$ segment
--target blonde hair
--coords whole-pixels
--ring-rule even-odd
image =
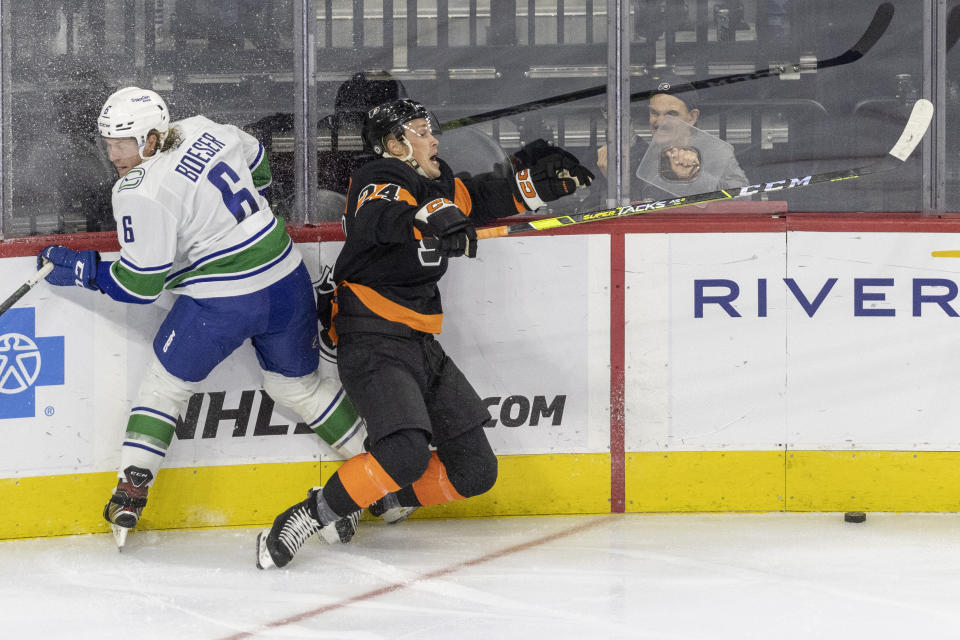
[[[166,133],[165,138],[162,133],[155,129],[153,129],[148,133],[148,137],[152,134],[163,140],[161,145],[157,152],[160,153],[170,150],[178,146],[182,141],[182,131],[177,127],[171,127]]]

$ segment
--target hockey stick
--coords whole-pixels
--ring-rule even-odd
[[[54,266],[52,262],[45,261],[44,265],[32,276],[25,281],[16,291],[0,304],[0,316],[8,310],[47,275],[53,270]]]
[[[607,93],[605,84],[593,87],[490,111],[445,122],[440,126],[444,131],[467,126],[548,107],[567,103]],[[818,70],[848,64],[859,60],[873,47],[889,26],[894,14],[894,7],[890,2],[884,2],[877,9],[868,27],[856,44],[838,56],[817,62],[813,68]],[[788,66],[780,65],[751,72],[723,76],[702,80],[695,80],[688,83],[671,87],[671,94],[732,84],[769,77],[778,77],[783,74],[799,72],[803,68],[799,63]],[[646,100],[659,92],[655,89],[636,92],[629,95],[631,102]],[[956,7],[948,19],[948,36],[950,20],[956,12]],[[960,33],[960,29],[954,29],[955,35]],[[948,48],[952,46],[948,40]]]
[[[956,5],[949,13],[946,20],[946,51],[949,53],[960,37],[960,5]]]
[[[793,178],[786,178],[764,183],[727,190],[723,189],[715,191],[646,203],[635,202],[622,206],[494,227],[485,228],[476,230],[478,239],[501,237],[535,231],[539,231],[572,225],[637,215],[695,204],[734,199],[738,197],[801,187],[819,183],[844,181],[891,170],[901,166],[911,154],[924,136],[933,115],[933,104],[928,100],[920,99],[915,104],[899,139],[884,158],[872,165]]]

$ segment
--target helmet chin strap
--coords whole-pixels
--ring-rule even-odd
[[[413,168],[420,175],[427,178],[430,178],[414,158],[412,145],[410,143],[405,137],[402,136],[397,139],[402,141],[408,151],[404,157],[400,158],[391,154],[385,149],[382,155],[386,158],[396,158],[406,163]]]

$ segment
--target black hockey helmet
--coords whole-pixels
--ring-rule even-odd
[[[382,155],[385,150],[383,138],[391,134],[398,138],[402,137],[404,124],[413,120],[421,118],[428,120],[435,135],[439,134],[440,128],[434,116],[420,103],[407,97],[379,105],[369,110],[366,115],[362,129],[362,136],[366,145],[378,155]]]

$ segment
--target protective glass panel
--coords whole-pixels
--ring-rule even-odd
[[[647,148],[638,166],[635,176],[641,182],[638,192],[632,193],[633,199],[652,200],[710,192],[727,188],[747,186],[748,180],[737,162],[732,145],[674,116],[666,116],[658,121]]]
[[[155,90],[167,103],[174,121],[201,113],[215,120],[255,130],[257,122],[279,111],[289,111],[293,100],[292,13],[290,0],[239,0],[235,2],[203,2],[199,0],[80,0],[73,2],[10,0],[3,3],[5,74],[3,78],[3,232],[6,237],[115,229],[110,204],[110,190],[118,175],[97,145],[96,117],[109,94],[122,87],[132,85]],[[282,192],[287,185],[274,181],[274,190]],[[276,210],[285,214],[281,201]]]
[[[634,42],[654,41],[653,52],[631,49],[630,65],[645,64],[646,74],[631,76],[630,99],[623,102],[630,111],[634,142],[629,152],[630,175],[634,177],[650,140],[652,122],[670,112],[680,116],[696,110],[696,127],[732,145],[735,157],[752,184],[867,165],[883,158],[898,138],[913,103],[922,93],[925,39],[922,2],[880,3],[864,0],[835,3],[824,0],[714,0],[708,2],[640,0],[633,5]],[[783,200],[790,211],[919,211],[922,204],[920,149],[897,171],[879,176],[770,194],[769,199]],[[629,183],[631,200],[642,196],[646,183],[634,178]],[[663,94],[680,102],[665,107],[655,104],[663,84],[670,86]]]
[[[445,131],[439,154],[459,173],[512,172],[510,156],[538,138],[566,148],[598,176],[592,188],[548,204],[543,214],[601,207],[607,192],[607,147],[608,14],[605,0],[347,0],[203,2],[199,0],[9,0],[3,3],[2,231],[5,237],[114,228],[108,194],[116,175],[94,143],[94,118],[108,93],[126,84],[152,88],[165,98],[175,119],[199,113],[247,128],[264,142],[275,174],[270,202],[287,219],[337,220],[340,211],[295,212],[297,195],[314,188],[342,194],[354,168],[370,159],[359,133],[363,114],[372,104],[405,94],[435,110]],[[696,84],[698,90],[672,94],[699,112],[693,126],[731,145],[738,163],[752,183],[862,166],[882,158],[898,136],[911,105],[931,84],[924,71],[933,51],[924,9],[931,2],[858,0],[628,0],[629,92],[622,103],[634,144],[622,158],[629,166],[628,195],[636,200],[646,184],[634,177],[649,140],[653,101],[661,84]],[[924,194],[919,149],[899,170],[885,175],[776,194],[793,211],[919,211]],[[947,92],[937,107],[947,112],[946,146],[934,149],[946,180],[948,209],[956,209],[960,190],[960,162],[954,159],[958,77],[952,58],[960,19],[948,26]],[[317,185],[297,184],[295,167],[293,114],[309,95],[309,115],[317,122]],[[314,48],[307,65],[314,83],[305,88],[298,51],[307,31]]]
[[[542,138],[567,149],[590,162],[598,145],[599,99],[573,102],[563,96],[584,89],[595,89],[602,98],[607,74],[606,3],[587,0],[416,0],[401,2],[363,0],[345,4],[334,1],[316,3],[316,50],[318,118],[318,186],[321,191],[345,193],[351,171],[371,158],[358,133],[363,112],[385,100],[401,97],[415,98],[437,114],[443,129],[438,153],[456,174],[513,173],[509,156],[525,145]],[[316,221],[339,220],[342,210],[315,211]]]

